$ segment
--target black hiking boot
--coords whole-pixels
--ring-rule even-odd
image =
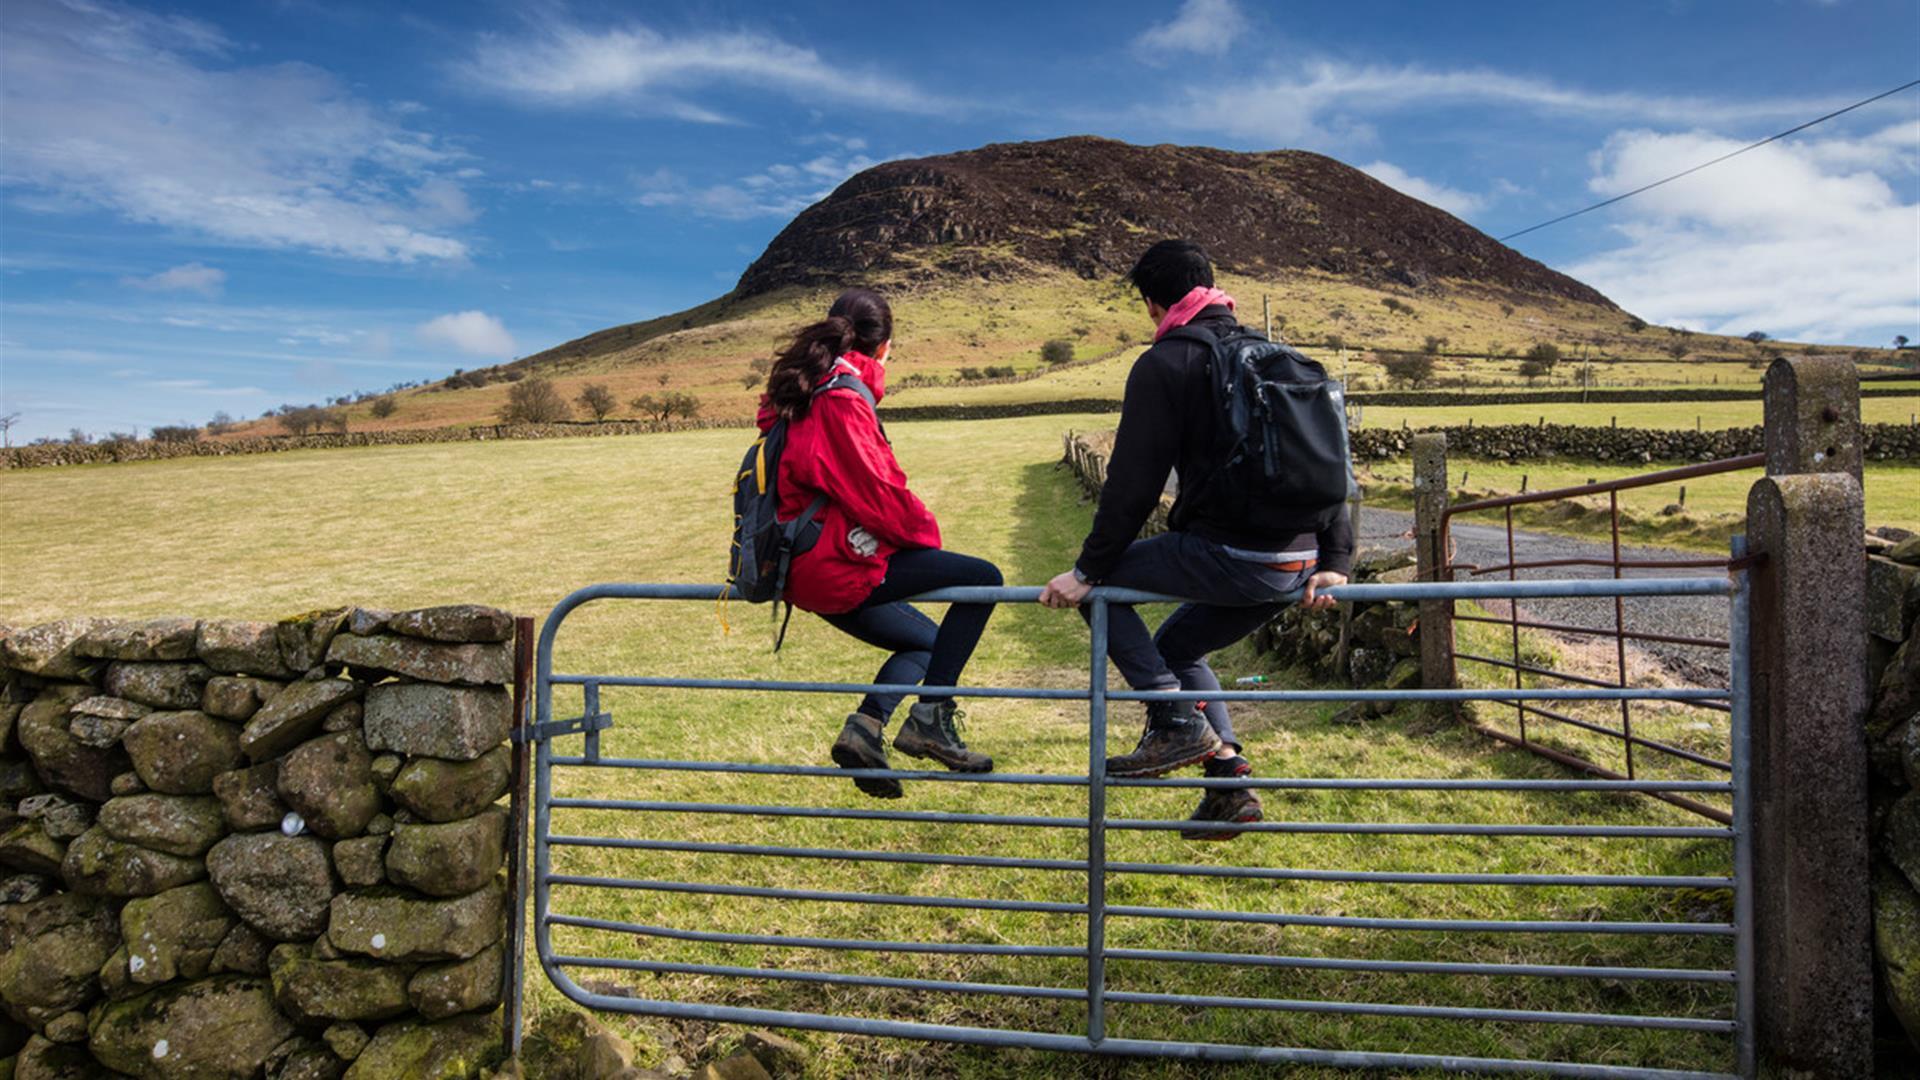
[[[989,756],[969,749],[959,735],[956,726],[956,718],[961,714],[952,701],[934,704],[920,702],[912,706],[894,741],[894,748],[909,756],[937,761],[952,772],[991,772],[993,762]]]
[[[1251,790],[1243,788],[1209,788],[1189,821],[1196,823],[1252,823],[1262,820],[1263,812],[1260,800]],[[1228,758],[1213,758],[1205,763],[1205,773],[1210,778],[1230,778],[1251,775],[1251,764],[1243,757],[1236,754]],[[1240,832],[1214,828],[1194,828],[1180,831],[1180,837],[1192,841],[1225,841],[1237,837]]]
[[[1146,729],[1132,753],[1106,759],[1107,775],[1118,778],[1137,778],[1156,777],[1179,768],[1200,763],[1213,756],[1223,743],[1205,718],[1185,702],[1148,702],[1148,720]]]
[[[883,725],[876,719],[857,712],[848,717],[839,736],[832,746],[831,757],[836,765],[850,769],[889,769],[883,736]],[[876,798],[895,799],[903,797],[903,787],[896,779],[881,777],[860,777],[853,780],[855,784],[863,793]]]

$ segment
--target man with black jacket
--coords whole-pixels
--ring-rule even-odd
[[[1303,588],[1305,605],[1319,610],[1335,603],[1320,590],[1346,583],[1354,543],[1346,507],[1262,507],[1267,526],[1257,529],[1199,498],[1210,474],[1221,465],[1220,424],[1209,372],[1212,348],[1188,334],[1166,336],[1183,325],[1215,337],[1235,327],[1232,298],[1215,288],[1211,262],[1197,243],[1170,239],[1151,246],[1129,274],[1156,326],[1155,343],[1135,362],[1127,380],[1121,418],[1094,521],[1075,566],[1048,582],[1040,601],[1053,608],[1078,607],[1095,584],[1190,597],[1152,635],[1131,605],[1111,605],[1108,654],[1133,689],[1219,690],[1220,686],[1206,656],[1241,639],[1273,618],[1286,605],[1278,598]],[[1149,702],[1146,730],[1132,753],[1106,759],[1110,777],[1150,777],[1202,762],[1209,778],[1251,774],[1224,703],[1212,700],[1201,707],[1182,702]],[[1210,787],[1191,821],[1239,823],[1261,820],[1260,802],[1249,789]],[[1158,503],[1171,469],[1180,483],[1167,534],[1136,541],[1140,529]],[[1237,834],[1215,826],[1182,831],[1186,839],[1230,839]]]

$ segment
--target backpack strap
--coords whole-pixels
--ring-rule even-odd
[[[879,419],[877,409],[877,400],[871,389],[854,373],[847,371],[838,371],[834,376],[817,387],[813,394],[816,398],[834,389],[849,389],[854,391],[869,407],[873,411],[877,425],[884,440],[891,446],[891,440],[887,435],[884,423]]]

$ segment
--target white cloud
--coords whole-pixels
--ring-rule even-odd
[[[1402,193],[1463,218],[1485,207],[1487,197],[1455,189],[1411,175],[1403,169],[1386,161],[1377,161],[1360,167],[1361,171]]]
[[[444,231],[459,207],[435,173],[459,156],[358,97],[327,73],[305,64],[234,66],[223,62],[230,46],[217,30],[195,20],[155,16],[94,0],[22,0],[8,5],[7,33],[0,37],[0,87],[6,111],[0,184],[16,189],[15,203],[55,213],[102,208],[130,221],[176,229],[238,246],[295,249],[359,259],[394,262],[462,258],[468,247]]]
[[[638,110],[704,123],[731,123],[732,118],[685,98],[693,91],[747,87],[782,94],[803,102],[845,104],[911,113],[948,113],[957,106],[921,91],[908,82],[865,70],[873,65],[831,62],[812,50],[757,31],[711,31],[672,36],[638,24],[596,30],[555,19],[518,36],[486,35],[466,60],[456,66],[456,75],[471,87],[533,104],[568,106],[613,102]]]
[[[1133,40],[1132,48],[1136,56],[1151,63],[1162,64],[1170,60],[1169,53],[1222,55],[1247,28],[1247,21],[1234,0],[1184,0],[1174,18],[1169,22],[1151,27]]]
[[[470,310],[453,314],[441,315],[422,324],[416,329],[416,335],[424,342],[447,345],[469,355],[497,359],[509,358],[515,350],[515,341],[498,317],[476,310]]]
[[[1782,339],[1876,341],[1884,330],[1920,323],[1920,205],[1911,194],[1920,168],[1920,124],[1903,123],[1866,135],[1776,142],[1608,208],[1623,244],[1565,268],[1637,314],[1655,320],[1735,335],[1758,329]],[[1667,134],[1636,130],[1618,132],[1594,155],[1592,189],[1598,196],[1619,194],[1735,149],[1741,142],[1702,132]]]
[[[1716,124],[1800,118],[1843,104],[1839,100],[1767,99],[1741,102],[1629,92],[1594,92],[1532,77],[1482,69],[1438,70],[1417,66],[1358,65],[1338,60],[1299,58],[1272,72],[1226,81],[1210,80],[1189,87],[1183,108],[1156,107],[1142,116],[1194,130],[1215,132],[1280,144],[1371,139],[1365,116],[1471,106],[1514,109],[1542,115],[1583,118],[1609,123]],[[1221,101],[1233,101],[1233,108],[1219,108]]]
[[[122,283],[141,290],[164,292],[180,291],[191,292],[210,297],[217,296],[222,290],[228,276],[225,271],[194,261],[152,275],[143,277],[135,276],[122,278]]]
[[[764,216],[790,216],[827,196],[848,177],[885,161],[898,160],[902,155],[874,158],[857,153],[845,157],[826,153],[799,164],[776,163],[761,171],[729,182],[702,186],[694,185],[675,172],[664,168],[632,178],[638,192],[634,201],[644,207],[678,207],[702,216],[735,221]]]

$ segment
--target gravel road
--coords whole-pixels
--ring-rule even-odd
[[[1728,633],[1728,602],[1722,597],[1637,597],[1624,600],[1624,626],[1631,631],[1724,640]],[[1630,671],[1636,667],[1634,652],[1646,653],[1677,677],[1697,685],[1725,685],[1728,675],[1727,650],[1661,643],[1629,642]],[[1536,599],[1520,604],[1521,619],[1611,630],[1615,618],[1611,599]],[[1516,529],[1515,556],[1518,561],[1611,557],[1611,543]],[[1410,550],[1413,514],[1368,507],[1361,512],[1357,542],[1361,549]],[[1501,527],[1462,523],[1452,526],[1456,564],[1501,565],[1508,562],[1505,530]],[[1519,578],[1574,577],[1611,577],[1611,569],[1599,566],[1568,566],[1518,571]],[[1702,553],[1639,547],[1623,547],[1622,555],[1627,560],[1700,559]],[[1612,640],[1581,635],[1554,635],[1562,641],[1598,647],[1596,654],[1606,658],[1605,676],[1613,675]],[[1683,569],[1628,569],[1625,577],[1713,575],[1720,572],[1708,567]],[[1507,615],[1505,602],[1493,601],[1485,605],[1494,615]],[[1492,580],[1501,574],[1461,580]]]

